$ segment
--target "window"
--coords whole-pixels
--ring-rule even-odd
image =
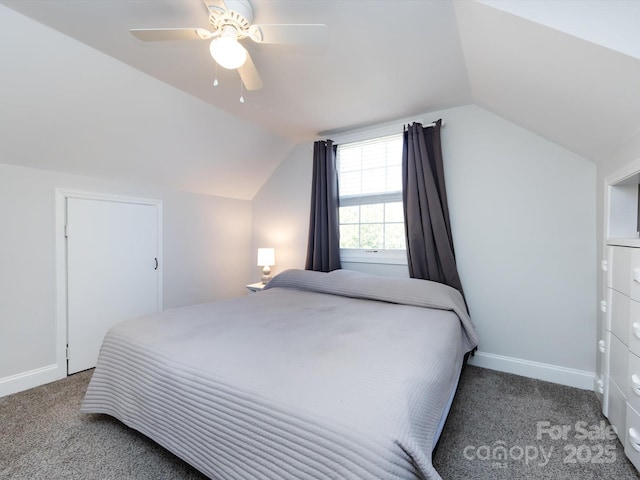
[[[401,160],[402,156],[402,134],[396,134],[358,142],[339,144],[337,151],[337,163],[339,183],[339,212],[341,256],[348,261],[379,261],[384,258],[386,263],[406,263],[404,221],[402,198]]]

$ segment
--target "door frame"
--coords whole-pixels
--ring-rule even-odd
[[[58,379],[68,377],[67,356],[68,328],[67,307],[68,294],[67,287],[67,244],[65,234],[65,227],[67,220],[67,199],[77,199],[92,200],[149,205],[157,207],[158,243],[158,250],[157,255],[159,266],[157,285],[158,311],[163,311],[163,249],[162,200],[145,198],[56,188],[55,193],[55,264],[56,306],[56,361],[58,369]]]

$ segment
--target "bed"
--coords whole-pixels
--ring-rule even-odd
[[[477,337],[461,296],[456,290],[438,283],[421,280],[382,277],[344,270],[326,273],[290,269],[275,277],[261,292],[229,300],[174,309],[120,323],[106,334],[81,412],[107,414],[136,429],[214,479],[440,479],[430,459],[458,381],[464,355],[477,345]]]

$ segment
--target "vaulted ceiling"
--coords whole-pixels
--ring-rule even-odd
[[[129,33],[130,28],[175,27],[209,27],[203,0],[88,0],[0,0],[1,4],[211,105],[209,115],[218,118],[214,132],[217,148],[239,128],[248,128],[247,134],[262,136],[262,144],[228,167],[233,177],[219,180],[227,183],[254,169],[256,180],[238,197],[250,198],[292,145],[337,132],[455,106],[474,103],[596,162],[640,130],[640,35],[635,30],[640,21],[640,2],[616,1],[385,0],[252,0],[256,23],[326,23],[328,40],[324,47],[288,47],[245,43],[264,82],[263,89],[242,93],[246,101],[240,104],[241,84],[237,72],[214,67],[206,41],[140,42]],[[206,163],[194,153],[192,166],[188,157],[181,158],[181,168],[193,169],[192,176],[206,178]],[[2,41],[12,43],[12,51],[19,55],[22,42],[37,44],[38,39],[14,35]],[[256,156],[272,147],[272,161]],[[227,145],[224,156],[232,156],[233,147]],[[216,75],[221,85],[212,86]]]

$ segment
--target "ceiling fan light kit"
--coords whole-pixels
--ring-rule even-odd
[[[245,64],[247,57],[247,50],[237,41],[237,34],[235,30],[232,26],[225,26],[222,35],[212,40],[210,46],[210,52],[214,60],[222,67],[228,69],[237,69]]]

